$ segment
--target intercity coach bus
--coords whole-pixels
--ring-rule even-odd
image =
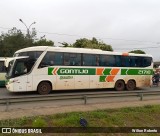
[[[90,89],[103,88],[115,88],[115,90],[121,91],[126,89],[129,90],[133,90],[137,87],[146,87],[151,85],[151,81],[153,70],[153,63],[152,56],[145,54],[123,53],[104,51],[97,49],[75,48],[54,47],[40,46],[30,47],[22,49],[18,51],[14,54],[15,59],[12,61],[12,65],[9,70],[7,74],[7,79],[6,86],[9,91],[13,92],[32,91],[36,91],[40,94],[48,94],[52,90]]]

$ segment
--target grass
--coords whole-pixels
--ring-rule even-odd
[[[151,105],[147,105],[143,107],[128,108],[114,109],[101,110],[86,112],[80,112],[62,113],[54,115],[45,116],[31,117],[25,117],[17,119],[9,120],[0,120],[0,127],[51,127],[81,127],[80,124],[80,118],[82,118],[86,119],[88,123],[86,127],[159,127],[160,125],[160,105],[155,105],[149,106]],[[99,135],[103,135],[101,134],[96,134],[90,133],[86,134],[80,133],[82,134],[75,134],[80,136],[87,135],[92,135],[90,136]],[[106,135],[122,135],[122,134],[108,134]],[[123,134],[124,136],[129,134],[127,134]],[[132,135],[134,136],[134,134],[130,134],[128,135]],[[148,134],[151,135],[156,135],[154,134]],[[65,134],[63,135],[67,135],[69,134]],[[139,134],[141,135],[143,136],[143,134]]]

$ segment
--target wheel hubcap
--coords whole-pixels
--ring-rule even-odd
[[[41,89],[43,92],[47,90],[47,88],[44,84],[41,88]]]

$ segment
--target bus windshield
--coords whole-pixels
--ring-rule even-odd
[[[10,65],[8,69],[8,71],[6,77],[7,79],[12,78],[26,74],[30,72],[32,68],[36,61],[42,53],[44,51],[29,51],[25,52],[15,53],[14,56],[16,59],[12,60],[9,64]],[[27,59],[26,57],[27,55]]]
[[[17,77],[28,73],[30,72],[32,68],[35,63],[35,60],[34,59],[24,58],[19,58],[21,59],[16,59],[11,61],[10,64],[7,74],[7,78],[9,78],[7,79]]]

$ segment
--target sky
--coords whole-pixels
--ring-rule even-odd
[[[30,29],[35,28],[39,37],[45,36],[46,39],[54,41],[55,45],[58,46],[63,42],[66,42],[72,44],[78,39],[83,38],[93,39],[91,38],[94,37],[103,42],[107,44],[111,45],[114,51],[123,52],[140,49],[153,56],[154,61],[160,61],[160,0],[0,0],[0,32],[6,32],[10,28],[16,27],[16,28],[26,32],[26,26],[18,19],[22,19],[27,26],[27,27],[31,26]],[[31,25],[34,21],[37,23],[32,25]]]

